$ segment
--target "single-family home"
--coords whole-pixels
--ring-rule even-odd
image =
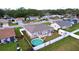
[[[59,21],[54,21],[50,26],[54,28],[56,30],[61,29],[59,28],[65,29],[72,26],[72,23],[68,21],[64,21],[63,20]]]
[[[49,15],[44,15],[46,16],[42,16],[41,19],[49,19],[53,16]]]
[[[51,36],[52,32],[54,32],[53,28],[44,24],[28,24],[30,25],[25,25],[24,28],[28,34],[29,34],[31,38],[39,37],[50,36]]]
[[[24,24],[23,20],[24,22],[24,18],[16,18],[15,20],[17,21],[15,22],[19,24],[17,25],[23,25]]]
[[[35,16],[30,16],[26,18],[29,20],[40,20],[39,17]]]
[[[0,27],[9,27],[8,20],[2,19],[0,19]]]
[[[0,29],[0,44],[3,43],[8,43],[13,41],[16,40],[15,37],[15,32],[13,28],[4,28]]]

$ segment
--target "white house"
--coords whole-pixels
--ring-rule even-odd
[[[2,27],[9,27],[8,20],[2,19],[0,19],[0,23],[2,23]]]
[[[61,29],[59,28],[65,29],[72,26],[72,23],[68,21],[62,21],[64,20],[60,21],[57,21],[51,24],[50,26],[54,28],[56,30]]]

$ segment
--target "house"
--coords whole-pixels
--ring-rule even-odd
[[[0,30],[0,43],[8,43],[15,40],[15,32],[13,28],[3,28],[1,29]]]
[[[17,25],[23,25],[24,23],[23,24],[24,18],[16,18],[15,20],[17,21],[15,22],[19,24]]]
[[[39,17],[34,16],[30,16],[26,19],[31,20],[40,20]]]
[[[8,20],[2,19],[0,19],[0,25],[1,29],[3,27],[9,27]]]
[[[50,32],[54,32],[53,28],[50,27],[44,24],[28,24],[30,25],[25,25],[24,28],[28,34],[29,34],[31,38],[39,37],[50,36],[51,36],[52,33]]]
[[[42,16],[41,19],[49,19],[53,16],[47,15],[46,16]]]
[[[63,20],[59,21],[56,21],[50,25],[52,27],[56,30],[61,29],[59,28],[65,29],[72,26],[72,23],[68,21],[64,21]]]

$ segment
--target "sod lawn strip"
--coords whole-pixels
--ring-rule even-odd
[[[69,36],[53,44],[47,46],[39,50],[40,51],[79,51],[79,40]]]

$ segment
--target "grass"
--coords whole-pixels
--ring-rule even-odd
[[[79,23],[75,24],[71,27],[65,30],[71,32],[77,29],[79,29]]]
[[[19,24],[15,23],[13,24],[8,24],[11,26],[17,26]]]
[[[21,37],[21,35],[20,30],[19,32],[20,27],[16,27],[18,28],[15,28],[16,38],[17,36],[18,42],[12,42],[5,44],[0,44],[0,51],[16,51],[16,49],[17,43],[18,43],[22,50],[23,51],[27,51],[32,49],[29,45],[27,41],[25,40],[28,38]]]
[[[13,42],[5,44],[0,44],[0,51],[16,51],[16,42]]]
[[[47,46],[39,50],[40,51],[79,51],[79,40],[76,39],[69,36],[69,37],[64,38],[64,39],[57,42],[53,44]]]
[[[42,24],[50,25],[52,23],[48,22],[46,22]]]
[[[24,39],[22,39],[18,41],[19,46],[21,47],[23,51],[28,51],[32,49],[29,45],[27,41]]]
[[[75,34],[79,35],[79,32],[75,33]]]
[[[55,38],[59,36],[60,36],[55,30],[54,34],[53,32],[51,36],[47,36],[43,38],[45,41],[46,42]]]
[[[17,36],[21,36],[21,34],[19,30],[22,28],[20,27],[19,27],[15,28],[16,37]]]
[[[18,39],[18,43],[20,47],[21,47],[23,51],[31,50],[31,48],[29,44],[29,43],[25,40],[30,38],[27,38],[27,35],[26,38],[24,36],[23,38],[19,36],[21,36],[21,34],[19,30],[22,28],[19,27],[17,28],[15,28],[16,36],[21,38],[16,38]]]

